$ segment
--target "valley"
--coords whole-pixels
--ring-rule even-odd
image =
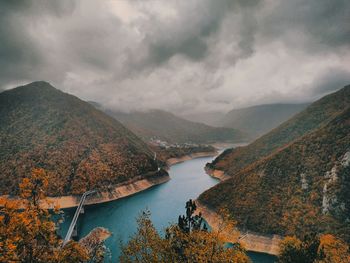
[[[112,254],[112,259],[116,259],[120,254],[120,249],[116,244],[121,240],[125,242],[131,234],[135,231],[137,226],[135,219],[140,212],[147,209],[151,212],[151,216],[157,229],[163,233],[165,228],[169,222],[176,223],[178,214],[182,214],[184,202],[190,198],[194,199],[203,191],[208,188],[217,184],[219,181],[206,175],[203,169],[205,163],[210,161],[214,157],[205,157],[191,160],[170,166],[169,173],[171,180],[165,183],[139,193],[135,195],[111,202],[97,205],[87,206],[84,214],[80,223],[80,235],[84,236],[97,226],[101,226],[110,230],[114,234],[105,242]],[[254,263],[269,262],[274,262],[275,257],[265,254],[269,250],[265,250],[258,253],[251,253]],[[61,227],[61,232],[64,234],[67,230],[71,219],[75,210],[65,210],[65,222]]]
[[[120,0],[108,1],[59,0],[6,0],[0,2],[0,263],[350,263],[350,1],[342,0],[323,1],[253,0]]]

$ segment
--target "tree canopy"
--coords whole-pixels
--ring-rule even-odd
[[[120,262],[124,263],[167,262],[206,262],[217,263],[221,262],[244,263],[250,262],[243,247],[238,243],[230,247],[226,246],[222,233],[224,229],[217,231],[208,231],[206,227],[195,225],[199,222],[198,215],[187,214],[187,218],[178,217],[184,219],[184,222],[180,221],[178,225],[171,225],[166,229],[164,237],[156,230],[150,218],[150,212],[147,211],[142,213],[137,220],[138,224],[137,232],[122,248],[122,253],[120,257]],[[234,224],[227,224],[227,227],[234,227]],[[197,221],[192,221],[191,218],[196,219]]]
[[[86,251],[76,242],[70,241],[66,246],[62,247],[62,241],[56,233],[56,226],[51,217],[50,210],[41,207],[39,203],[45,199],[45,190],[48,185],[47,175],[45,171],[41,169],[34,169],[30,177],[25,178],[20,185],[20,196],[23,200],[4,200],[4,205],[0,211],[0,262],[7,262],[40,263],[38,262],[49,263],[77,263],[87,261],[89,257]]]

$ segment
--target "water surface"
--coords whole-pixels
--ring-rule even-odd
[[[169,182],[156,186],[135,195],[111,202],[85,207],[85,213],[80,220],[79,225],[80,236],[84,236],[97,226],[101,226],[110,230],[113,234],[106,242],[107,247],[111,250],[113,262],[116,262],[120,253],[119,245],[121,240],[125,243],[128,239],[136,230],[136,218],[140,212],[147,209],[151,211],[151,218],[154,224],[159,231],[163,231],[165,227],[172,223],[176,223],[179,214],[185,214],[184,204],[190,198],[194,199],[199,196],[202,192],[218,183],[218,180],[205,174],[204,167],[206,163],[211,161],[212,157],[191,160],[181,163],[172,166],[169,172],[171,179]],[[257,263],[267,263],[274,262],[274,257],[265,254],[257,253],[251,253],[250,255],[253,261]],[[74,213],[74,209],[65,210],[65,222],[62,226],[62,233],[66,233],[69,224]]]

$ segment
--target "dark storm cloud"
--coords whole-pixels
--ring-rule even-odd
[[[0,1],[0,77],[0,89],[5,87],[6,84],[23,80],[35,78],[45,65],[46,55],[38,45],[36,37],[30,32],[29,28],[36,25],[37,16],[46,15],[61,16],[71,11],[74,6],[74,2],[68,1],[55,2],[43,1],[36,1],[35,6],[32,1],[20,0],[15,0],[11,1]]]
[[[40,0],[24,1],[0,1],[0,89],[8,88],[17,84],[44,79],[60,88],[86,99],[96,100],[121,109],[147,109],[156,107],[176,111],[228,110],[232,107],[249,105],[263,102],[296,101],[311,99],[333,90],[349,80],[350,18],[350,2],[343,0],[265,0],[201,0],[179,1],[102,1],[78,0],[48,1]]]
[[[155,17],[151,17],[152,23],[150,23],[151,28],[146,28],[146,34],[143,42],[147,47],[147,55],[143,61],[137,61],[133,68],[140,70],[157,67],[167,62],[175,56],[182,56],[191,61],[196,62],[201,62],[207,58],[210,53],[212,43],[208,40],[212,37],[216,37],[221,28],[223,20],[235,12],[245,12],[257,6],[261,2],[258,0],[235,1],[229,0],[221,0],[219,1],[193,1],[192,4],[180,4],[179,9],[181,17],[169,23],[164,24]],[[244,57],[247,53],[252,53],[253,38],[252,36],[253,32],[252,21],[256,22],[253,18],[242,22],[247,24],[240,31],[240,36],[236,37],[241,39],[239,47],[242,51],[240,56]]]
[[[349,1],[345,0],[294,0],[292,1],[278,1],[274,11],[269,14],[264,25],[263,30],[267,33],[268,37],[279,37],[283,35],[291,34],[289,39],[294,45],[299,39],[301,34],[305,34],[305,44],[307,44],[308,51],[328,48],[349,47],[350,43],[350,6]],[[295,42],[292,37],[297,38]]]
[[[41,63],[41,57],[40,52],[35,45],[31,37],[27,34],[26,30],[19,22],[22,12],[31,5],[24,1],[1,1],[0,4],[0,58],[0,87],[1,87],[8,82],[17,78],[26,77],[30,75],[31,65],[37,65]]]
[[[232,9],[234,5],[234,1],[222,0],[217,2],[209,1],[207,4],[200,7],[194,6],[195,10],[185,10],[184,16],[187,17],[187,23],[185,24],[181,21],[180,27],[186,27],[186,29],[191,28],[191,30],[181,30],[183,36],[171,35],[167,35],[168,32],[162,32],[165,37],[161,39],[156,38],[157,41],[152,41],[152,35],[148,36],[150,40],[149,50],[150,54],[150,60],[153,60],[157,64],[163,63],[173,56],[179,54],[185,55],[188,59],[196,61],[202,60],[207,54],[208,49],[208,45],[206,41],[206,38],[215,33],[220,27],[220,25],[226,13]],[[201,13],[203,16],[197,15]],[[196,26],[192,27],[194,23]]]

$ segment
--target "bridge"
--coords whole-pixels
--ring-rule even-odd
[[[78,231],[76,230],[76,226],[78,219],[78,218],[81,212],[83,212],[83,206],[86,199],[88,195],[92,194],[96,192],[96,190],[92,190],[84,193],[81,198],[78,206],[75,213],[69,228],[64,240],[62,246],[65,246],[71,238],[74,231]]]

